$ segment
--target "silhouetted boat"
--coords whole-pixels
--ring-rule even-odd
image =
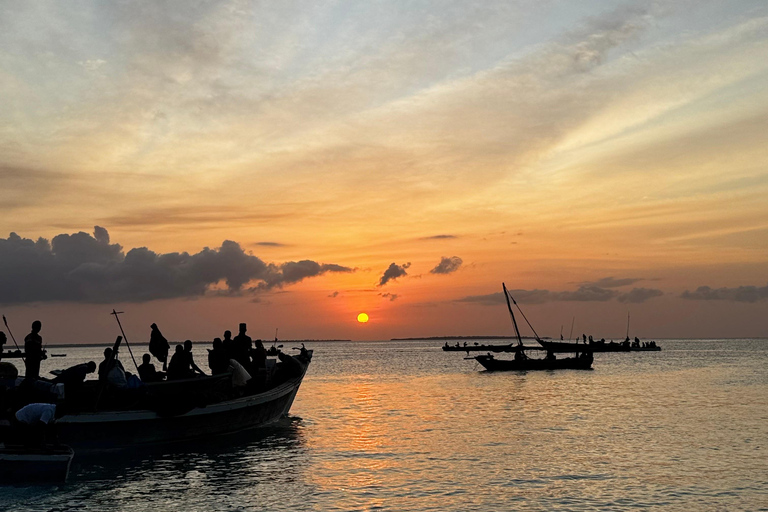
[[[593,356],[591,352],[582,350],[573,351],[580,353],[576,357],[557,359],[552,350],[547,350],[547,357],[543,359],[536,359],[528,357],[525,353],[526,350],[543,350],[537,347],[525,347],[522,342],[522,338],[510,303],[510,299],[518,308],[534,334],[537,341],[543,342],[536,332],[508,291],[504,283],[502,283],[505,298],[518,342],[517,346],[512,346],[509,352],[516,352],[513,360],[497,359],[492,354],[478,355],[473,358],[488,371],[521,371],[544,370],[573,369],[590,369],[593,362]]]
[[[612,342],[607,342],[577,343],[561,341],[551,341],[539,339],[538,342],[547,350],[558,353],[563,352],[629,352],[630,348],[629,344]]]
[[[57,483],[66,481],[74,453],[72,449],[66,445],[46,446],[38,448],[30,448],[22,446],[6,446],[0,444],[0,484],[53,483]]]
[[[446,344],[442,346],[442,351],[461,352],[479,351],[488,352],[493,352],[497,353],[504,352],[513,352],[516,350],[514,344],[510,343],[505,345],[473,345],[459,346],[455,345],[451,346]]]
[[[559,359],[535,359],[526,357],[521,359],[515,359],[509,360],[497,359],[491,354],[474,356],[474,359],[484,367],[487,371],[519,371],[550,370],[569,369],[586,370],[590,369],[593,362],[593,357],[591,353],[586,352],[579,356]]]
[[[281,362],[276,365],[274,382],[266,389],[243,394],[232,388],[230,374],[146,384],[143,394],[134,396],[132,405],[130,395],[118,398],[116,407],[103,410],[88,410],[81,407],[65,414],[56,421],[56,428],[60,439],[78,451],[103,451],[205,438],[238,432],[267,425],[287,415],[298,391],[310,363],[313,350],[304,350],[298,357],[280,353]],[[95,381],[86,381],[92,387],[90,395],[102,384]],[[102,398],[101,403],[109,401]]]

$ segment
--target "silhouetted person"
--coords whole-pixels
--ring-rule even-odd
[[[175,380],[189,378],[191,375],[191,370],[189,366],[189,359],[185,353],[184,348],[181,344],[176,344],[175,351],[168,365],[167,378],[169,380]]]
[[[32,323],[31,332],[25,338],[25,377],[31,379],[35,379],[39,378],[40,364],[42,360],[47,358],[46,354],[42,347],[42,339],[39,333],[41,329],[41,322],[37,320]]]
[[[151,332],[149,344],[149,349],[150,353],[163,363],[163,371],[167,371],[167,362],[170,346],[165,337],[164,337],[155,323],[151,324]]]
[[[226,330],[223,335],[222,343],[224,350],[227,355],[229,359],[233,359],[235,354],[235,350],[233,344],[232,335],[230,330]]]
[[[208,350],[208,363],[213,375],[215,375],[227,372],[229,368],[229,358],[224,349],[222,340],[219,338],[215,338],[213,342],[213,348]]]
[[[234,358],[247,369],[250,365],[250,353],[252,346],[252,341],[250,337],[246,335],[247,328],[245,323],[239,323],[239,331],[238,335],[234,337],[233,341],[234,353]]]
[[[188,360],[188,367],[190,372],[190,376],[197,374],[204,376],[206,375],[195,363],[193,358],[192,349],[192,340],[185,340],[184,345],[184,352]]]
[[[587,337],[586,334],[584,334],[582,335],[583,339],[583,341],[586,345],[587,341]]]
[[[0,353],[2,353],[4,349],[4,345],[6,344],[7,340],[7,338],[4,332],[0,331]]]
[[[94,361],[89,362],[76,365],[63,370],[53,381],[55,383],[63,383],[67,386],[81,384],[85,381],[87,374],[95,372],[97,367]]]
[[[121,369],[123,369],[123,367],[119,360],[116,359],[116,354],[114,353],[112,348],[108,347],[104,349],[104,360],[99,364],[98,369],[98,377],[100,381],[107,381],[108,376],[110,371],[116,366]]]
[[[256,340],[254,343],[254,348],[252,351],[253,365],[257,370],[266,367],[267,352],[261,340]]]
[[[165,372],[157,372],[153,364],[151,364],[151,358],[150,354],[144,354],[142,360],[143,358],[143,362],[138,368],[139,376],[142,382],[155,382],[162,381],[165,376]]]

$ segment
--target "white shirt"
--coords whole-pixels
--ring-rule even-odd
[[[32,403],[22,408],[16,412],[16,419],[21,422],[31,425],[39,421],[40,422],[47,424],[54,419],[56,404],[38,403]]]

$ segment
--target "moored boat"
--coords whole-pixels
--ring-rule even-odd
[[[593,361],[592,353],[586,352],[579,356],[559,359],[553,358],[535,359],[526,357],[522,358],[516,358],[511,360],[497,359],[491,354],[474,356],[474,359],[484,367],[487,371],[524,371],[547,370],[560,370],[564,369],[587,370],[591,369]]]

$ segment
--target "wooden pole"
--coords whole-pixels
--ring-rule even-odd
[[[127,338],[123,329],[120,321],[118,315],[124,312],[117,312],[113,309],[112,315],[114,315],[121,331],[123,339],[125,340],[125,342],[135,366],[138,374],[138,366],[129,344]]]

